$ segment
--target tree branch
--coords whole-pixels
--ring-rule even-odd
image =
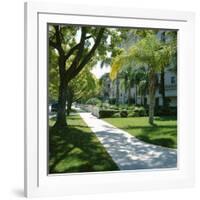
[[[78,44],[77,44],[68,51],[68,52],[65,56],[65,61],[72,55],[75,50],[79,48],[80,44],[79,42]]]
[[[72,55],[74,51],[80,47],[81,43],[81,42],[75,45],[75,46],[71,48],[65,56],[65,61]],[[85,40],[93,37],[91,36],[93,35],[88,35],[90,36],[85,37]]]
[[[58,50],[58,47],[56,43],[49,39],[49,45],[54,48]]]
[[[101,28],[99,31],[97,38],[94,45],[93,46],[89,53],[84,57],[82,61],[79,65],[75,70],[73,69],[71,76],[73,78],[78,74],[89,61],[93,55],[94,53],[101,41],[101,39],[103,35],[105,28]],[[70,71],[71,66],[69,69]]]
[[[71,74],[72,76],[75,72],[79,62],[83,53],[85,43],[86,37],[86,27],[82,27],[82,29],[80,41],[79,45],[78,52],[71,65],[67,71],[66,72],[66,76],[68,76],[68,77],[67,80],[69,81],[68,79],[70,79],[70,81],[73,77],[71,79]],[[75,47],[73,51],[76,49]]]
[[[60,57],[62,55],[63,56],[64,55],[64,51],[61,44],[61,38],[60,40],[61,35],[59,29],[59,25],[56,25],[54,26],[55,30],[56,44],[58,52],[59,50]]]
[[[75,68],[76,68],[77,64],[78,66],[78,62],[79,62],[83,52],[86,38],[86,27],[82,27],[81,30],[82,28],[80,43],[79,49],[77,55],[74,60],[72,64],[72,67]]]

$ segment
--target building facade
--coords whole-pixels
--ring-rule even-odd
[[[146,91],[142,93],[140,90],[139,86],[137,84],[133,84],[128,91],[124,85],[124,80],[121,78],[115,79],[117,80],[112,81],[109,76],[109,72],[101,78],[102,89],[101,93],[101,97],[103,101],[106,101],[112,104],[116,104],[117,101],[120,104],[127,104],[127,103],[135,105],[147,105],[149,104],[148,93],[148,86],[146,87]],[[164,81],[165,97],[170,107],[177,107],[177,77],[176,73],[170,71],[166,71],[164,77]],[[163,105],[163,99],[160,87],[160,74],[158,74],[158,83],[156,91],[156,96],[155,103],[158,107]]]
[[[140,85],[135,81],[135,85],[133,82],[128,88],[125,83],[124,77],[118,77],[113,81],[110,80],[108,72],[101,78],[102,86],[101,98],[105,101],[105,100],[111,103],[127,104],[145,105],[149,105],[148,92],[148,84],[145,86],[146,88],[141,89]],[[163,106],[163,93],[160,85],[164,85],[162,88],[164,89],[165,103],[166,104],[171,107],[177,107],[177,75],[175,71],[176,67],[176,58],[173,59],[169,66],[167,66],[164,72],[164,82],[165,83],[161,84],[161,73],[157,75],[157,82],[156,93],[155,106]],[[132,34],[128,33],[129,34],[126,40],[120,46],[121,48],[128,49],[137,42],[138,38]],[[165,30],[158,30],[157,35],[158,39],[164,42],[172,40],[167,35]],[[173,68],[175,70],[169,70]]]

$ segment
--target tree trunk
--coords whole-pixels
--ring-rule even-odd
[[[65,112],[66,108],[67,92],[67,87],[64,82],[64,81],[60,80],[59,93],[58,102],[57,119],[55,125],[55,126],[60,127],[66,127],[67,125]]]
[[[90,51],[85,55],[83,55],[85,42],[87,38],[86,37],[86,27],[82,27],[80,42],[69,50],[67,54],[65,54],[65,52],[62,47],[62,41],[59,26],[55,25],[55,34],[56,42],[49,40],[49,44],[54,48],[58,50],[59,54],[59,58],[58,62],[59,68],[59,77],[60,75],[59,84],[58,106],[57,114],[57,118],[56,122],[54,126],[65,127],[67,126],[65,111],[67,96],[67,90],[68,84],[71,80],[77,76],[84,67],[91,59],[100,43],[104,32],[105,28],[100,28],[99,32],[98,33],[94,44]],[[77,49],[78,51],[69,68],[66,71],[65,66],[66,62],[70,57]]]
[[[66,117],[65,112],[66,108],[67,94],[67,90],[68,82],[66,81],[65,72],[65,63],[64,59],[62,55],[60,55],[59,60],[59,74],[60,78],[59,91],[58,102],[57,117],[55,125],[57,127],[66,127],[67,125]]]
[[[154,123],[154,116],[155,100],[155,91],[156,77],[156,73],[154,71],[150,71],[149,76],[149,123],[152,124]]]
[[[71,107],[73,102],[73,92],[71,88],[69,86],[67,89],[67,115],[68,117],[71,111]]]
[[[128,105],[132,104],[131,103],[131,87],[129,83],[128,90]]]
[[[161,71],[161,83],[160,90],[161,92],[163,105],[162,105],[164,109],[166,105],[165,90],[165,76],[164,67]]]
[[[161,72],[161,88],[160,86],[162,98],[163,103],[162,107],[163,106],[164,109],[166,105],[165,90],[165,74],[164,67],[162,67]],[[166,42],[165,33],[164,31],[161,35],[161,41],[163,41],[165,43]]]
[[[67,103],[67,115],[68,117],[71,111],[72,101],[72,100],[70,99]]]
[[[135,103],[137,106],[137,84],[135,84]]]
[[[116,105],[119,106],[119,81],[117,77],[116,82]]]

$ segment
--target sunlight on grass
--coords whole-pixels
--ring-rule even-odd
[[[49,173],[58,173],[81,172],[107,171],[118,170],[117,166],[101,144],[95,135],[83,121],[78,114],[67,117],[68,128],[63,128],[58,130],[57,128],[51,126],[55,123],[55,119],[49,120],[50,129],[49,132],[49,153],[50,151],[49,160]]]
[[[176,117],[156,117],[155,120],[155,125],[153,126],[148,123],[148,117],[133,117],[129,118],[105,118],[104,120],[113,125],[117,127],[126,131],[132,135],[145,142],[171,148],[177,148],[177,122]]]

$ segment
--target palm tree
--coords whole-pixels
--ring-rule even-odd
[[[116,57],[113,61],[110,76],[112,77],[111,78],[115,79],[116,75],[119,71],[122,68],[128,64],[132,63],[133,61],[144,66],[146,66],[147,70],[149,83],[148,87],[149,95],[149,123],[153,125],[154,119],[155,98],[156,86],[156,81],[157,73],[160,72],[161,68],[165,67],[169,62],[170,61],[172,52],[171,45],[162,42],[158,39],[155,31],[147,31],[145,35],[145,37],[140,40],[129,49],[128,51],[124,52]],[[137,65],[133,66],[134,67]]]
[[[127,100],[129,106],[131,103],[131,88],[132,86],[135,82],[135,77],[136,77],[135,75],[136,71],[135,69],[130,66],[132,65],[129,65],[125,67],[119,72],[120,75],[119,76],[121,80],[121,82],[120,80],[121,86],[124,90],[127,97]],[[125,103],[125,100],[124,101]]]
[[[148,76],[147,71],[145,67],[141,67],[141,69],[140,67],[138,71],[139,77],[138,87],[140,98],[140,104],[143,105],[144,105],[144,98],[147,93],[148,83]]]

